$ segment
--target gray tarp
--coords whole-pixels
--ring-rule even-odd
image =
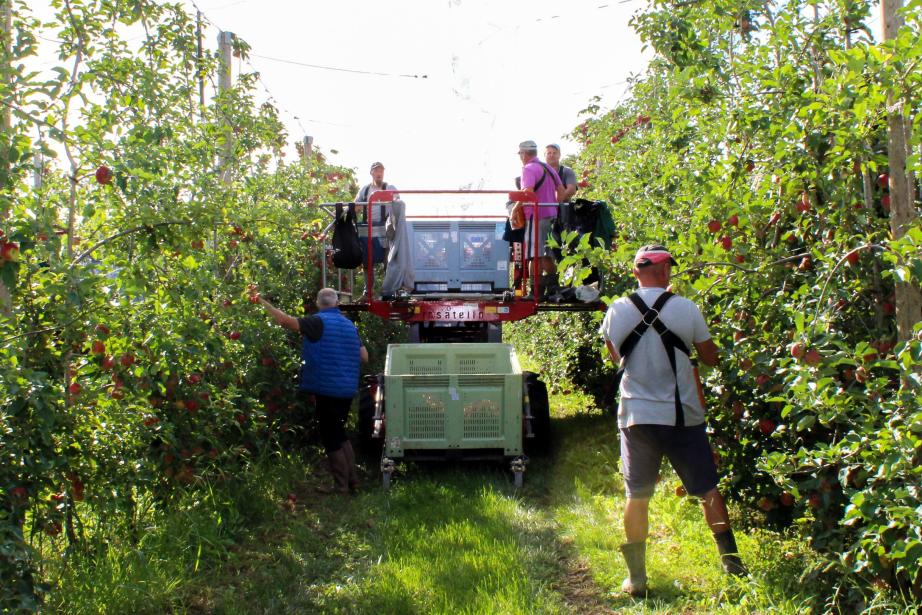
[[[382,296],[395,295],[398,290],[403,289],[411,292],[414,288],[415,276],[412,259],[409,233],[407,229],[405,210],[407,205],[401,200],[396,200],[392,203],[390,215],[386,218],[385,233],[390,245],[387,261],[387,267],[385,277],[382,283]]]

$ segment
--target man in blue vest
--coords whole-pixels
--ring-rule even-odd
[[[339,311],[337,291],[325,287],[317,293],[317,313],[299,318],[288,315],[261,297],[251,285],[250,299],[264,306],[276,323],[283,327],[300,333],[302,337],[302,358],[300,372],[300,390],[314,397],[321,440],[328,458],[333,481],[333,488],[317,488],[323,493],[344,493],[357,490],[358,484],[354,451],[344,431],[352,401],[358,389],[360,363],[368,362],[368,354],[353,323]]]

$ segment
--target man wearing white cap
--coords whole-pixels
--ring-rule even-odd
[[[555,170],[539,160],[537,153],[537,144],[531,140],[520,142],[518,154],[523,165],[521,177],[521,191],[535,194],[539,203],[543,204],[538,209],[537,221],[533,221],[534,205],[529,203],[522,206],[526,221],[524,246],[526,258],[538,257],[542,279],[540,287],[548,291],[551,284],[556,282],[554,259],[546,253],[546,240],[551,231],[551,222],[557,215],[557,204],[563,200],[563,186],[559,176]],[[534,226],[536,222],[538,230],[536,245]]]
[[[621,365],[620,396],[618,422],[621,438],[621,461],[627,499],[624,514],[625,544],[620,546],[630,572],[621,589],[635,596],[645,595],[647,590],[645,554],[648,531],[649,501],[653,494],[662,459],[667,456],[689,495],[701,498],[704,515],[716,541],[724,570],[729,574],[746,575],[746,569],[739,556],[724,500],[718,489],[717,469],[705,429],[704,407],[689,353],[693,346],[702,362],[710,366],[718,364],[718,351],[699,308],[691,301],[668,292],[671,268],[677,262],[663,245],[647,245],[639,249],[634,258],[633,273],[640,285],[637,291],[612,303],[599,330],[615,363]]]
[[[380,162],[374,162],[369,169],[372,181],[361,188],[355,198],[355,202],[362,204],[358,215],[360,222],[358,226],[360,243],[363,251],[363,263],[366,262],[367,256],[367,213],[364,205],[372,194],[380,190],[396,190],[396,187],[384,181],[384,165]],[[385,229],[385,224],[387,217],[387,205],[379,204],[371,207],[372,235],[372,263],[376,264],[386,262],[386,255],[388,244]]]

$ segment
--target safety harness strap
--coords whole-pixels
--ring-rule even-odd
[[[652,307],[648,307],[637,293],[633,293],[628,297],[641,314],[641,320],[624,341],[619,349],[619,353],[622,358],[622,366],[626,365],[627,358],[650,326],[658,333],[666,351],[675,379],[675,392],[676,425],[681,427],[685,425],[683,408],[679,388],[675,350],[679,350],[690,357],[690,351],[684,341],[671,331],[660,319],[660,313],[668,300],[675,295],[667,291],[658,297]]]

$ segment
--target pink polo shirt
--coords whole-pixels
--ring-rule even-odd
[[[553,168],[547,165],[547,175],[536,192],[539,204],[557,203],[556,186],[561,184],[559,176]],[[521,185],[523,190],[527,188],[533,188],[545,173],[545,169],[536,157],[527,163],[523,168]],[[538,219],[550,218],[557,215],[557,205],[549,206],[541,205]],[[531,218],[534,205],[526,204],[524,208],[525,218]]]

